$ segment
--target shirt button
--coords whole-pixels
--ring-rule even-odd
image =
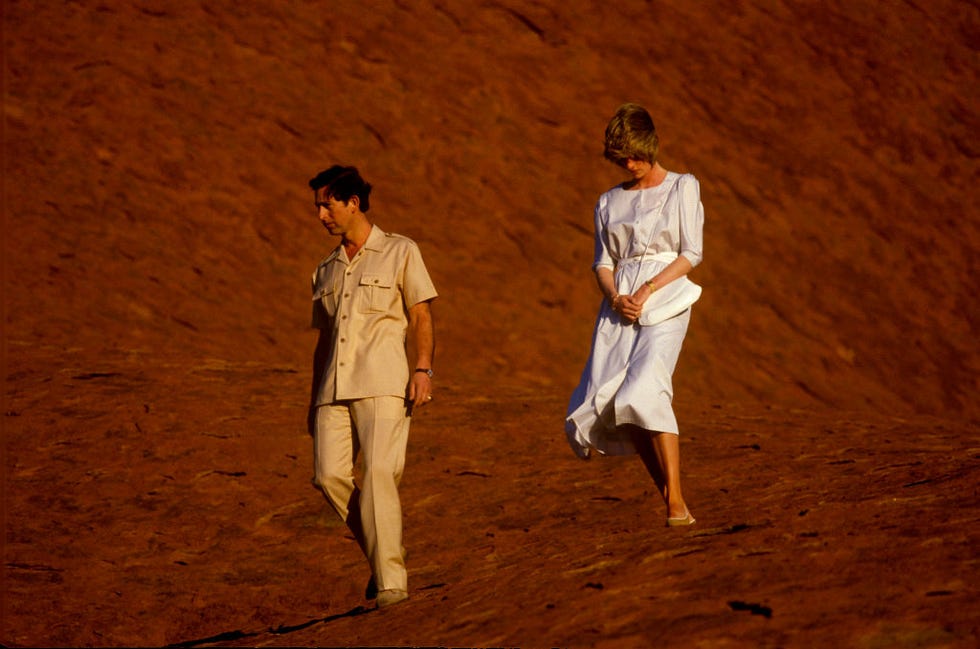
[[[344,296],[346,298],[350,296],[350,293],[345,293]]]
[[[341,343],[345,343],[346,342],[346,338],[341,338],[340,341]]]

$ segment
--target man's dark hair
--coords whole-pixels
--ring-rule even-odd
[[[355,166],[348,166],[335,165],[320,173],[309,181],[310,188],[315,192],[322,188],[327,188],[326,197],[346,203],[354,196],[358,197],[361,212],[367,212],[369,208],[369,196],[372,186],[364,181]]]

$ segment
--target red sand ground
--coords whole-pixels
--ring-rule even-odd
[[[967,2],[688,3],[484,2],[132,2],[3,3],[3,570],[0,643],[9,646],[397,645],[627,647],[974,647],[978,641],[978,421],[978,91],[980,8]],[[412,600],[375,612],[361,599],[368,568],[310,483],[311,459],[304,423],[313,335],[309,328],[308,273],[334,243],[314,220],[306,179],[333,162],[357,164],[376,187],[372,212],[380,226],[419,241],[438,287],[437,400],[416,418],[403,488]],[[647,104],[659,122],[665,166],[699,176],[707,215],[705,263],[692,276],[705,287],[675,376],[686,494],[699,522],[691,530],[666,530],[663,509],[635,457],[578,461],[565,444],[561,418],[584,359],[598,298],[590,271],[592,203],[621,176],[599,156],[604,122],[625,99]]]

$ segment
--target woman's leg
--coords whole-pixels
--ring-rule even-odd
[[[649,431],[634,425],[627,425],[633,443],[647,470],[653,479],[667,507],[668,518],[683,519],[690,513],[682,496],[680,475],[679,438],[676,434]]]
[[[652,434],[652,445],[660,462],[666,483],[666,492],[665,499],[668,511],[668,518],[677,519],[687,518],[689,512],[682,494],[680,472],[679,435],[670,433],[657,433]]]
[[[653,479],[659,492],[666,502],[668,497],[665,473],[659,455],[654,447],[651,432],[634,425],[626,425],[633,443],[648,472]]]

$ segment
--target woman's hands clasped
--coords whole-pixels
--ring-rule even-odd
[[[617,295],[612,301],[611,308],[625,320],[627,324],[634,324],[639,318],[642,312],[643,305],[649,297],[651,292],[648,286],[644,284],[641,288],[631,295]]]

